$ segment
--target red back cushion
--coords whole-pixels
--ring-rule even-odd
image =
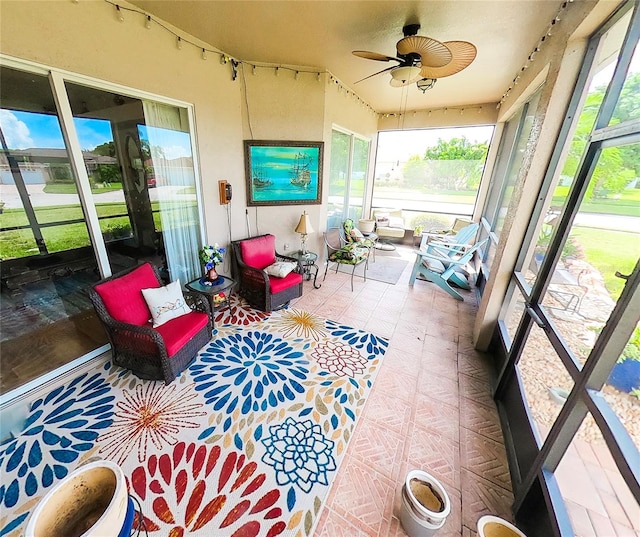
[[[145,263],[124,276],[96,285],[95,290],[100,296],[109,314],[118,321],[141,326],[147,323],[151,316],[150,312],[141,292],[142,288],[156,288],[160,286],[150,264]]]
[[[245,264],[261,270],[275,262],[275,236],[271,235],[265,235],[265,236],[244,240],[240,243],[242,258]]]

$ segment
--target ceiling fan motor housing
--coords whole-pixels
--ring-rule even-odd
[[[403,27],[403,35],[406,37],[410,36],[417,35],[418,32],[421,26],[420,24],[408,24]]]

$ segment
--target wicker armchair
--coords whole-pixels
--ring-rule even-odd
[[[185,300],[192,311],[154,328],[150,320],[151,314],[140,289],[157,288],[163,285],[157,269],[148,262],[102,280],[91,287],[89,294],[99,318],[102,322],[111,344],[114,363],[129,370],[141,379],[162,380],[168,385],[193,361],[200,349],[210,341],[213,328],[209,304],[202,295],[184,293]]]
[[[287,305],[290,300],[302,296],[303,290],[302,266],[299,260],[279,254],[275,251],[275,236],[267,234],[232,242],[235,266],[235,276],[238,281],[238,293],[249,302],[252,307],[267,312],[279,309]],[[291,272],[284,277],[270,276],[265,269],[278,261],[288,261],[297,264],[295,271]]]

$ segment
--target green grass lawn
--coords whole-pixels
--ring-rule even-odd
[[[77,194],[77,189],[75,184],[63,183],[47,183],[43,190],[44,193],[51,194]],[[93,184],[92,187],[92,193],[97,194],[115,191],[122,190],[122,185],[119,183],[114,183],[110,186],[100,186]]]
[[[640,255],[640,243],[636,234],[624,232],[579,227],[575,226],[571,234],[581,246],[585,255],[585,260],[597,269],[603,276],[606,287],[614,300],[618,299],[624,286],[625,281],[615,276],[616,270],[626,275],[631,273]]]
[[[640,217],[640,189],[625,189],[621,194],[603,199],[583,201],[580,207],[581,212],[604,214],[632,216]],[[562,186],[555,189],[552,201],[552,205],[563,206],[569,191],[569,186]]]

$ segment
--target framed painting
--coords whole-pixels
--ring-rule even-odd
[[[323,142],[275,141],[266,141],[244,140],[245,166],[247,201],[247,206],[263,206],[287,204],[294,205],[321,204],[322,189]]]

